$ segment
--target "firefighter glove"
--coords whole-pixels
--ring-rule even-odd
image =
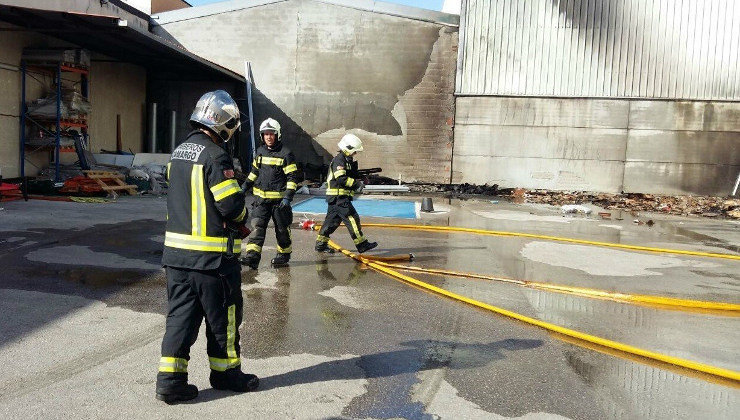
[[[247,238],[250,234],[251,232],[250,228],[246,225],[241,224],[243,225],[239,225],[237,232],[237,235],[239,239],[243,239]]]

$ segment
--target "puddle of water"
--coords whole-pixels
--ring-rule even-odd
[[[526,244],[520,251],[521,256],[532,261],[579,270],[593,275],[608,276],[628,276],[663,275],[663,273],[649,269],[664,269],[678,267],[711,268],[720,267],[720,265],[704,261],[686,260],[676,257],[615,250],[590,246],[565,244],[540,241],[535,241]]]
[[[574,221],[594,221],[594,220],[581,217],[567,216],[549,216],[532,214],[520,211],[501,210],[491,211],[480,211],[474,210],[473,213],[484,218],[491,219],[509,221],[547,222],[562,223],[570,223]]]
[[[328,290],[319,293],[319,294],[333,299],[342,305],[357,309],[363,309],[366,307],[362,303],[357,289],[353,287],[341,286],[335,286]]]
[[[93,251],[88,246],[72,245],[58,246],[39,249],[29,252],[26,256],[27,260],[45,263],[80,266],[78,265],[123,269],[154,270],[160,270],[163,268],[159,265],[151,264],[141,260],[128,258],[113,253],[99,252]]]
[[[107,288],[113,286],[127,286],[135,284],[139,285],[143,282],[152,280],[151,276],[147,276],[147,274],[137,270],[111,270],[89,267],[83,268],[75,268],[58,270],[56,275],[66,281],[96,288]]]
[[[604,224],[600,224],[599,227],[603,227],[610,228],[618,230],[623,230],[623,226],[619,225]]]

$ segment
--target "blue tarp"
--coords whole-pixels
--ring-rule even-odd
[[[360,216],[416,219],[415,203],[412,201],[384,200],[376,199],[356,199],[353,204]],[[293,206],[294,213],[312,213],[325,214],[327,209],[327,203],[325,198],[313,197]]]

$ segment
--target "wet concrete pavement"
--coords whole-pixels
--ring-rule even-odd
[[[242,271],[245,312],[241,329],[244,369],[263,377],[260,391],[244,396],[210,389],[203,333],[193,348],[189,376],[202,392],[193,403],[169,407],[152,398],[166,307],[165,277],[159,265],[164,229],[165,199],[140,197],[103,204],[60,203],[39,201],[3,203],[0,213],[0,304],[5,315],[0,322],[0,414],[5,418],[72,417],[123,417],[352,418],[734,418],[740,410],[739,386],[685,370],[594,350],[541,329],[413,288],[339,255],[325,256],[312,252],[315,233],[294,229],[294,255],[290,267],[274,269],[268,265],[276,246],[270,231],[260,271]],[[644,253],[532,239],[366,228],[365,235],[381,243],[377,256],[414,252],[413,265],[626,292],[740,303],[740,261]],[[539,319],[650,350],[740,371],[740,318],[713,313],[688,313],[535,290],[489,281],[414,274],[416,278],[481,301]],[[553,207],[476,201],[452,202],[435,201],[435,212],[415,221],[363,218],[363,222],[435,224],[512,231],[669,248],[729,253],[740,243],[740,224],[729,221],[638,215],[656,222],[652,227],[634,224],[629,213],[606,221],[594,216],[563,216]],[[347,248],[352,244],[343,226],[332,237]]]

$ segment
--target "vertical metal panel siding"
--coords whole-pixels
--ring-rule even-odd
[[[740,100],[740,0],[463,0],[461,40],[457,85],[457,94],[488,95],[583,97],[620,97],[693,99]]]

